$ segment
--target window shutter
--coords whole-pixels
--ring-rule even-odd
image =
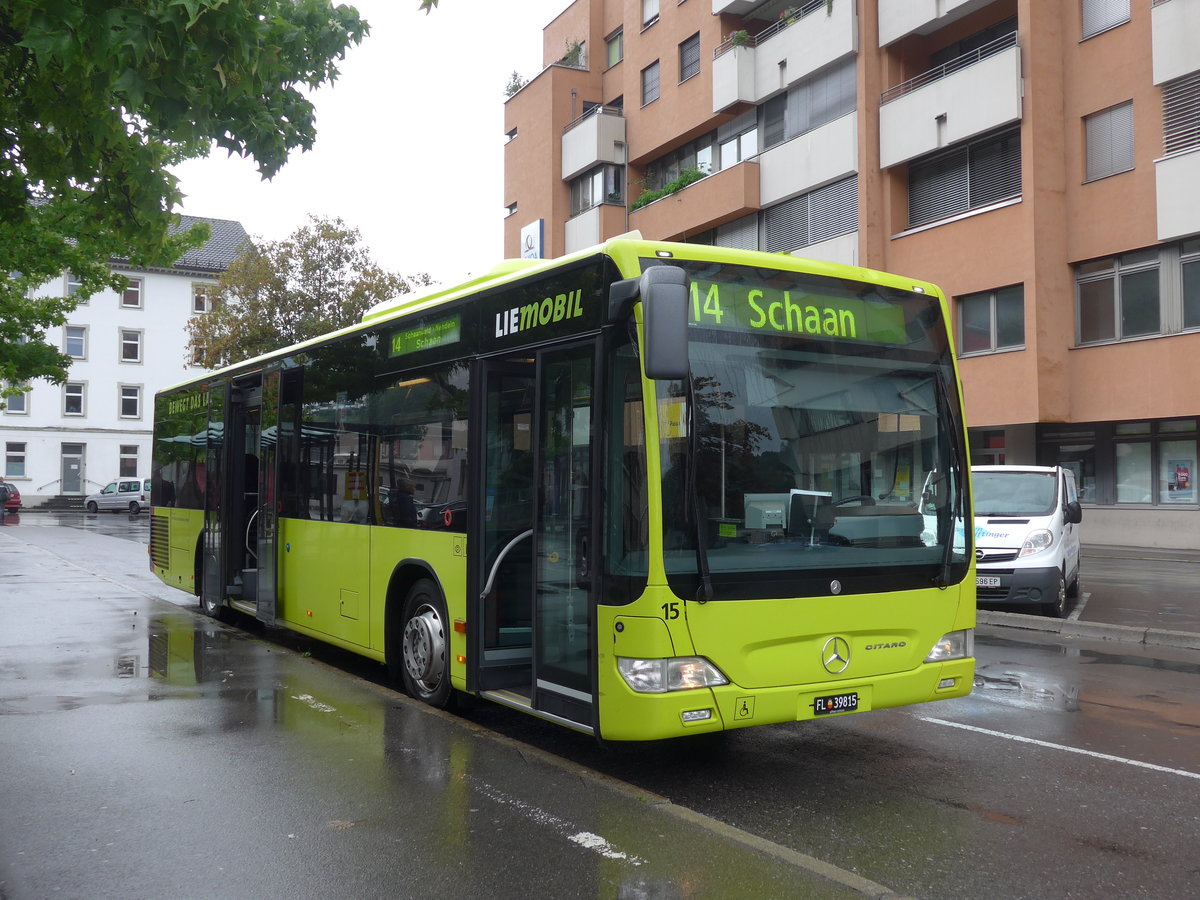
[[[968,154],[965,147],[931,161],[910,166],[909,180],[909,226],[915,226],[938,220],[968,210]]]
[[[1013,131],[1004,135],[974,144],[969,149],[969,208],[972,209],[1021,195],[1021,165],[1019,131]]]
[[[1120,172],[1128,171],[1134,167],[1132,102],[1128,102],[1096,113],[1085,118],[1086,146],[1086,179],[1090,181]]]
[[[757,214],[752,214],[718,227],[716,231],[714,242],[717,246],[748,250],[758,250],[758,219]]]
[[[1130,20],[1130,0],[1082,0],[1082,38],[1087,38]]]
[[[1163,106],[1164,152],[1170,154],[1200,146],[1200,71],[1163,84]]]
[[[855,231],[858,227],[857,186],[857,176],[853,176],[812,192],[809,196],[809,237],[808,244],[813,244]]]
[[[808,244],[808,195],[804,195],[776,205],[765,210],[764,217],[765,243],[764,250],[768,252],[788,252]]]

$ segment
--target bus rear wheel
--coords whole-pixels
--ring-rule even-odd
[[[453,694],[449,674],[449,632],[445,603],[436,584],[431,579],[421,579],[414,584],[407,594],[403,608],[399,653],[400,674],[405,690],[413,697],[438,709],[450,706]]]

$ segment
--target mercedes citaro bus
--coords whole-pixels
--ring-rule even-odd
[[[211,617],[251,616],[378,660],[412,696],[438,707],[471,693],[606,740],[643,740],[826,717],[962,696],[972,690],[975,589],[964,417],[945,298],[934,284],[779,254],[641,240],[635,233],[560,259],[509,261],[482,278],[425,296],[379,304],[352,327],[204,375],[156,395],[150,564],[162,581],[193,593]]]

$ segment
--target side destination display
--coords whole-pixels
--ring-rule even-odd
[[[423,321],[416,325],[393,332],[389,339],[389,357],[395,357],[433,348],[445,346],[459,342],[461,338],[461,318],[459,314],[427,322]]]

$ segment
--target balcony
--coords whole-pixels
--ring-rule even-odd
[[[1151,11],[1152,33],[1152,82],[1157,85],[1200,70],[1200,44],[1196,40],[1196,35],[1200,33],[1200,6],[1189,0],[1157,0]]]
[[[832,11],[827,15],[825,0],[809,0],[797,7],[795,13],[753,36],[738,31],[715,49],[713,67],[713,112],[721,112],[738,103],[758,103],[828,64],[857,51],[857,33],[855,3],[835,1]]]
[[[1200,149],[1155,160],[1158,240],[1163,241],[1171,240],[1200,232],[1200,205],[1195,204],[1195,186],[1200,183]]]
[[[1022,85],[1020,50],[1014,32],[893,88],[882,94],[880,110],[880,166],[887,168],[1020,120],[1022,115]]]
[[[649,240],[674,240],[715,227],[759,210],[759,163],[746,161],[714,174],[630,213],[628,228],[641,231]]]
[[[788,140],[760,154],[757,159],[760,166],[760,199],[762,207],[767,207],[818,186],[840,180],[855,173],[858,165],[857,136],[857,113],[851,113],[811,131]]]
[[[596,106],[566,126],[562,140],[562,179],[566,181],[601,163],[624,164],[625,158],[626,124],[621,108]]]
[[[978,9],[988,6],[994,0],[879,0],[878,9],[879,46],[884,47],[910,34],[929,34]]]

